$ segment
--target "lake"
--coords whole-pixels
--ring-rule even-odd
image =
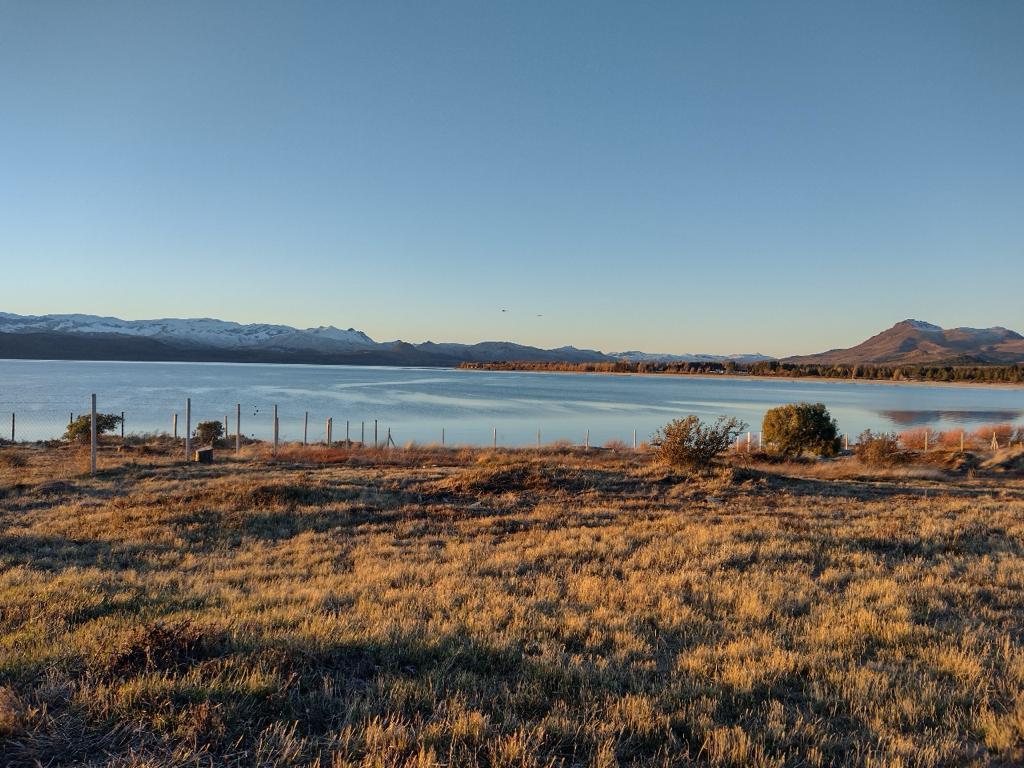
[[[372,440],[372,420],[377,419],[382,440],[390,427],[395,442],[439,442],[444,428],[448,444],[489,445],[496,427],[499,445],[535,444],[538,429],[544,443],[561,439],[582,443],[588,429],[593,446],[612,440],[631,441],[634,428],[642,442],[668,420],[693,413],[707,419],[726,414],[744,419],[756,433],[767,408],[795,401],[825,402],[843,431],[855,435],[865,428],[889,431],[928,426],[940,429],[974,429],[984,424],[1024,421],[1024,389],[781,379],[775,380],[659,375],[649,376],[555,373],[465,371],[453,369],[203,363],[100,362],[4,360],[0,362],[0,436],[9,437],[10,413],[14,411],[19,441],[59,437],[72,414],[88,413],[90,393],[96,393],[100,412],[124,413],[128,432],[170,432],[173,413],[178,413],[183,434],[185,397],[192,398],[192,421],[229,418],[233,432],[236,402],[242,405],[242,433],[259,438],[271,437],[273,405],[278,405],[281,440],[302,440],[304,413],[309,412],[309,440],[323,440],[326,418],[334,418],[334,439],[344,439],[347,420],[354,440],[360,437],[360,421],[367,424],[367,440]]]

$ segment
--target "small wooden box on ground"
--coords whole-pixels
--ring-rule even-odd
[[[204,463],[208,464],[213,463],[214,457],[214,451],[212,446],[195,450],[194,454],[193,461],[197,463]]]

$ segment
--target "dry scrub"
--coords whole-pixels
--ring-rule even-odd
[[[239,766],[565,765],[862,766],[1009,765],[1024,761],[1024,486],[1017,463],[968,475],[936,467],[873,473],[851,458],[819,464],[774,462],[754,456],[701,477],[684,477],[630,452],[370,451],[287,448],[276,461],[253,445],[240,460],[182,468],[164,456],[131,454],[95,479],[78,475],[44,484],[46,451],[0,462],[0,765]]]

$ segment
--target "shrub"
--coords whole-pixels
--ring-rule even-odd
[[[194,432],[194,438],[197,443],[204,445],[212,445],[223,437],[224,433],[223,423],[216,420],[211,420],[198,423]]]
[[[80,416],[68,425],[64,435],[65,440],[77,442],[89,442],[91,435],[91,416],[88,414]],[[121,416],[113,414],[96,413],[98,437],[99,436],[116,429],[121,424]]]
[[[777,407],[769,410],[765,415],[762,428],[764,440],[775,449],[788,456],[795,456],[807,451],[823,456],[834,456],[839,450],[838,428],[824,404],[797,403]]]
[[[899,434],[899,438],[903,446],[909,449],[916,450],[922,450],[935,448],[939,441],[939,433],[929,428],[917,428],[904,431]]]
[[[21,453],[12,449],[0,451],[0,465],[12,468],[22,468],[26,466],[28,462],[25,456]]]
[[[986,447],[990,447],[994,436],[999,447],[1006,447],[1010,442],[1015,431],[1013,426],[1009,424],[992,424],[983,426],[977,429],[974,434],[978,441]]]
[[[651,442],[660,460],[673,466],[688,469],[700,469],[709,466],[715,457],[728,449],[737,436],[746,428],[747,424],[735,418],[720,417],[712,424],[706,424],[693,414],[685,418],[673,420],[655,434]]]
[[[899,437],[892,433],[873,433],[870,429],[862,432],[855,447],[855,454],[860,462],[870,467],[889,467],[906,461],[907,457],[906,453],[901,449]]]

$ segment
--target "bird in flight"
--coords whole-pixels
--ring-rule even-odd
[[[508,312],[508,309],[503,308],[502,310],[501,308],[501,312],[505,313]]]

